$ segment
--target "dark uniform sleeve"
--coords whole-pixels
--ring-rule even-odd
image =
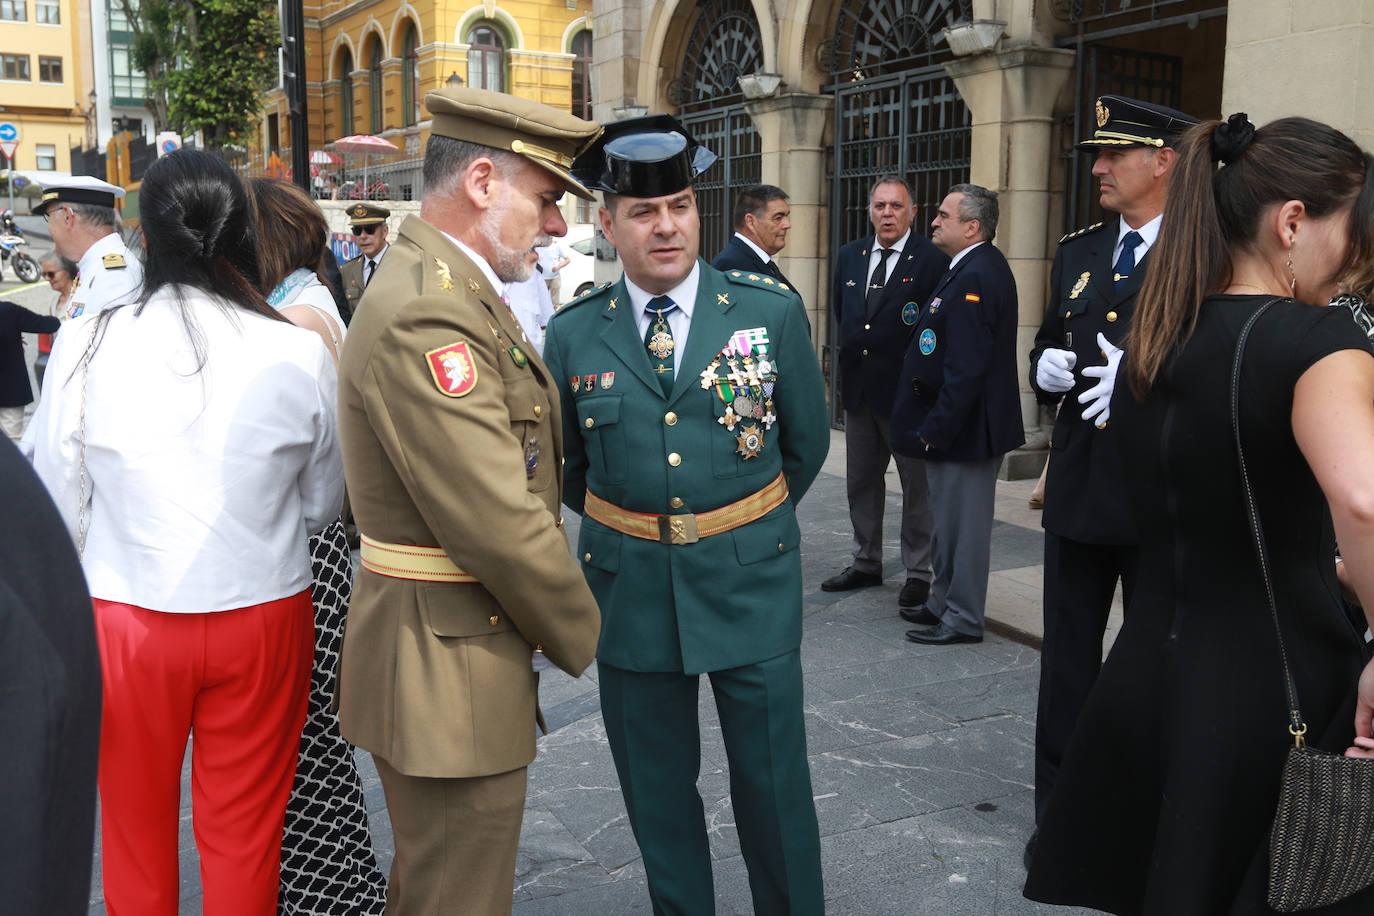
[[[1036,368],[1041,355],[1048,348],[1070,349],[1064,338],[1061,299],[1064,250],[1062,245],[1057,251],[1052,265],[1047,305],[1042,324],[1037,333],[1029,359],[1029,384],[1041,404],[1056,404],[1063,396],[1063,392],[1047,392],[1040,388],[1036,381]]]
[[[795,507],[819,473],[828,452],[830,437],[828,414],[825,401],[824,382],[810,337],[804,311],[796,306],[787,309],[783,320],[778,354],[781,373],[786,373],[787,387],[779,389],[776,404],[781,427],[780,446],[783,457],[783,471],[787,479],[790,497]]]
[[[943,379],[936,402],[919,429],[919,436],[933,448],[944,452],[964,429],[973,406],[985,389],[997,334],[997,311],[1007,305],[996,300],[995,290],[985,290],[980,275],[972,274],[962,279],[957,294],[960,300],[948,307],[945,328],[947,338]],[[968,301],[967,295],[979,296],[979,301]],[[910,346],[920,346],[914,338]]]

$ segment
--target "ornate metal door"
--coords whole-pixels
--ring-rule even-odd
[[[967,108],[942,64],[953,57],[942,37],[944,27],[972,19],[971,0],[867,0],[840,8],[830,52],[831,90],[835,98],[835,135],[831,167],[830,248],[832,253],[848,242],[872,233],[867,211],[869,189],[873,181],[884,174],[902,175],[913,185],[916,210],[912,231],[925,233],[948,187],[969,180],[971,121]],[[821,355],[828,380],[833,377],[835,361],[827,345]],[[839,421],[843,412],[832,386],[832,415]],[[838,339],[832,311],[830,341]]]
[[[695,184],[701,218],[701,254],[709,260],[721,249],[732,233],[730,217],[736,191],[760,181],[760,142],[756,129],[744,109],[738,77],[764,69],[758,22],[748,0],[702,0],[688,40],[682,74],[670,87],[670,100],[681,107],[681,119],[696,138],[721,157]]]

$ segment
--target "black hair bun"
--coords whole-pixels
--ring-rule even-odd
[[[1226,165],[1236,162],[1253,141],[1255,134],[1255,127],[1243,111],[1234,114],[1225,122],[1218,125],[1213,132],[1211,143],[1212,158]]]

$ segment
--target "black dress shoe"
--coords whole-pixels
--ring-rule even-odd
[[[924,605],[916,608],[903,607],[899,609],[900,616],[908,622],[924,627],[931,627],[938,626],[941,621],[939,617],[931,612]]]
[[[847,591],[859,588],[881,585],[883,576],[875,573],[869,573],[860,571],[851,566],[840,573],[822,582],[821,589],[829,592]]]
[[[1025,849],[1023,855],[1023,864],[1028,872],[1032,864],[1038,843],[1038,828],[1036,828],[1026,842]]]
[[[946,645],[960,643],[981,643],[983,639],[982,635],[976,636],[966,635],[955,630],[942,622],[932,627],[910,630],[906,634],[907,638],[914,642],[933,645]]]
[[[907,578],[899,596],[899,605],[904,608],[918,608],[927,602],[930,592],[930,583],[917,578]]]

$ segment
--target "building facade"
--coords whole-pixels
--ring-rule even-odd
[[[1001,219],[996,242],[1012,263],[1019,286],[1021,352],[1028,352],[1045,304],[1050,261],[1060,235],[1100,219],[1089,156],[1074,152],[1073,142],[1091,133],[1095,97],[1117,92],[1177,107],[1204,118],[1244,109],[1257,123],[1296,113],[1329,121],[1368,146],[1374,141],[1374,84],[1364,77],[1374,59],[1374,0],[1313,3],[1302,0],[956,0],[598,0],[594,17],[597,118],[665,111],[677,113],[722,157],[699,185],[703,214],[703,254],[710,258],[729,236],[728,215],[735,190],[758,181],[779,185],[791,195],[793,227],[779,261],[807,302],[824,368],[830,373],[829,256],[843,243],[867,234],[866,195],[872,180],[891,171],[906,176],[916,189],[916,230],[925,232],[948,186],[970,180],[1000,192]],[[1023,382],[1023,417],[1031,445],[1044,446],[1050,425]]]
[[[390,140],[400,151],[373,164],[368,180],[386,181],[385,197],[414,200],[419,194],[418,162],[429,127],[422,101],[426,92],[451,83],[493,89],[590,116],[592,0],[490,0],[449,5],[428,0],[305,0],[309,143],[313,152],[344,136],[367,134]],[[290,124],[286,98],[279,87],[266,94],[261,125],[261,156],[275,152],[289,164]]]
[[[18,172],[69,171],[71,146],[81,146],[91,125],[88,95],[91,84],[89,62],[90,41],[88,7],[79,0],[0,0],[0,122],[14,123],[20,133],[13,167]],[[0,156],[0,169],[6,164]]]

